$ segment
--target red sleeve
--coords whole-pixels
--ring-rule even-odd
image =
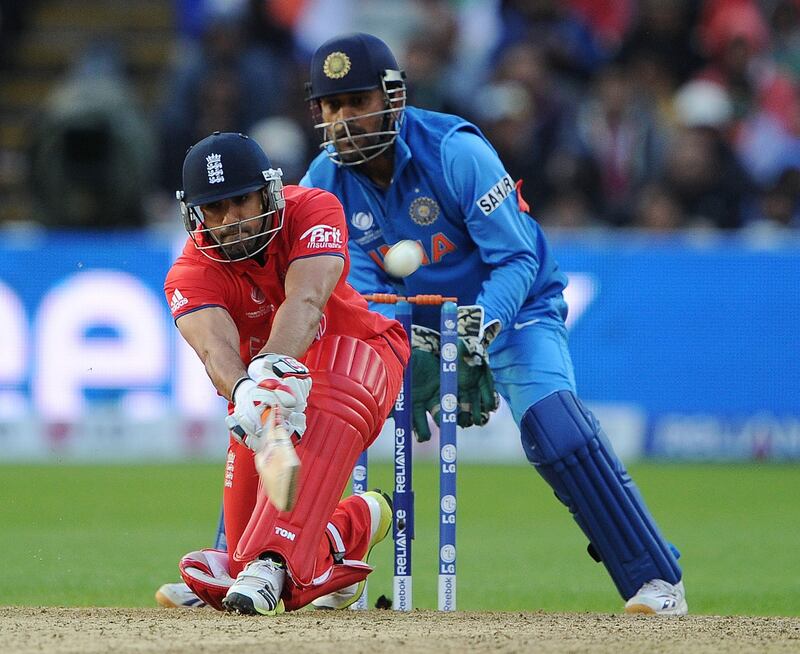
[[[317,189],[308,189],[293,209],[292,224],[289,246],[289,262],[301,258],[320,255],[336,255],[347,259],[347,231],[343,208],[338,199],[330,193]]]
[[[225,298],[224,285],[224,279],[222,275],[216,274],[211,270],[212,266],[204,265],[182,256],[177,260],[168,273],[164,288],[168,304],[174,319],[198,309],[214,306],[218,306],[230,311]]]

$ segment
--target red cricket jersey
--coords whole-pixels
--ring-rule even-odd
[[[218,306],[227,310],[238,328],[240,339],[240,353],[245,366],[264,347],[269,336],[276,310],[285,299],[284,280],[289,266],[295,259],[318,256],[339,256],[345,260],[343,272],[325,307],[317,336],[340,334],[364,340],[383,335],[395,352],[405,359],[408,353],[406,337],[400,324],[368,309],[367,301],[346,281],[350,266],[347,244],[347,228],[342,206],[335,196],[321,189],[286,186],[284,190],[286,202],[283,227],[267,247],[264,266],[251,259],[239,262],[218,262],[210,259],[197,250],[192,240],[188,239],[182,253],[170,269],[165,282],[165,293],[174,318],[202,308]]]

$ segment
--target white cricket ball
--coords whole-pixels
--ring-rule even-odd
[[[391,276],[398,277],[405,277],[416,271],[422,263],[423,257],[422,247],[415,241],[406,239],[398,242],[391,247],[384,256],[384,268]]]

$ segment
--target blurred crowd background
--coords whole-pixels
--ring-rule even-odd
[[[336,34],[357,30],[374,33],[389,43],[408,75],[409,104],[462,115],[476,122],[495,146],[512,176],[524,180],[523,193],[535,216],[544,226],[575,229],[629,227],[663,233],[688,228],[787,232],[800,226],[800,0],[80,0],[0,0],[0,226],[27,225],[96,229],[179,225],[173,194],[180,186],[181,163],[187,147],[214,130],[246,132],[260,141],[290,184],[298,181],[319,146],[304,93],[310,55],[318,44]]]

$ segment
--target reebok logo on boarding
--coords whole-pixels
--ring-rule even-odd
[[[507,174],[502,178],[485,194],[475,202],[484,215],[488,216],[516,189],[511,176]]]
[[[280,536],[290,541],[294,541],[296,537],[296,534],[281,527],[275,526],[275,533]]]
[[[173,314],[179,309],[188,303],[188,298],[187,300],[177,288],[173,293],[170,304],[170,309]]]
[[[340,248],[342,245],[342,235],[340,229],[326,224],[318,224],[308,229],[300,236],[300,240],[308,238],[307,247],[315,249],[332,248]]]

